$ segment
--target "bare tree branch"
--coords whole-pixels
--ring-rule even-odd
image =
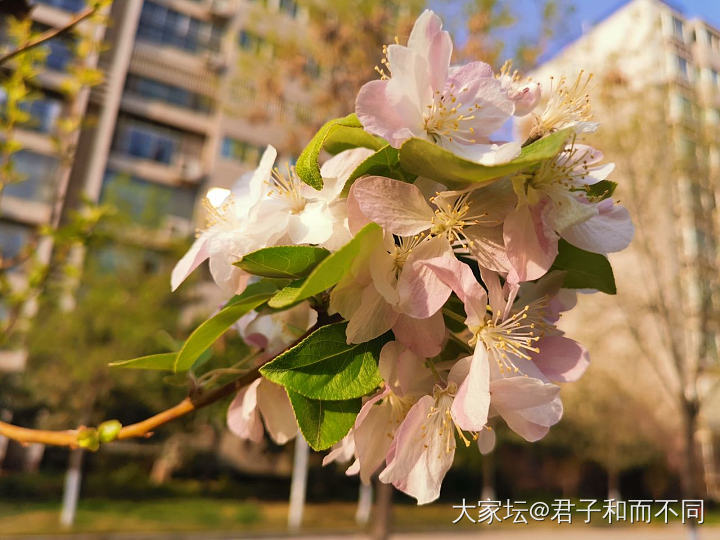
[[[0,66],[6,63],[13,58],[54,38],[68,32],[80,23],[91,16],[97,11],[97,7],[89,7],[75,15],[65,26],[46,31],[35,39],[11,51],[0,57]]]

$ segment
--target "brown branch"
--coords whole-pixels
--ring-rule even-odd
[[[176,405],[140,422],[122,427],[117,436],[116,440],[122,440],[134,438],[146,438],[151,436],[154,429],[162,425],[215,402],[229,395],[250,383],[260,376],[259,370],[261,366],[257,367],[234,380],[224,385],[207,392],[197,392],[186,398]],[[56,431],[25,428],[4,422],[0,422],[0,435],[24,444],[39,443],[48,445],[78,447],[78,435],[82,429]],[[321,311],[318,315],[318,322],[285,350],[292,348],[322,326],[340,320],[337,316],[329,317]],[[268,359],[263,364],[272,360]]]
[[[142,421],[123,427],[117,435],[118,440],[150,437],[154,429],[162,425],[215,402],[231,394],[259,377],[259,367],[241,376],[241,377],[211,391],[186,398],[174,406]],[[48,445],[77,447],[77,439],[80,429],[58,431],[24,428],[0,421],[0,434],[8,438],[25,444],[34,443],[40,443]]]
[[[0,65],[4,64],[14,57],[40,45],[58,36],[68,32],[81,22],[91,16],[97,11],[97,7],[89,7],[75,15],[65,26],[46,31],[35,39],[12,51],[0,57]]]

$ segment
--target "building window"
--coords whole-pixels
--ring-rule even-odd
[[[225,136],[223,139],[221,150],[222,157],[240,162],[257,163],[262,152],[263,148],[259,146],[237,139]]]
[[[200,20],[151,1],[146,0],[143,5],[137,32],[139,38],[153,42],[167,45],[192,52],[205,51],[218,51],[220,47],[222,28],[211,23]]]
[[[3,190],[3,194],[8,196],[46,203],[50,203],[53,199],[55,188],[55,176],[59,161],[55,158],[23,150],[14,154],[13,163],[16,171],[24,180],[7,185]]]
[[[21,105],[22,108],[28,111],[31,117],[30,121],[22,126],[31,130],[43,133],[53,133],[63,106],[62,100],[52,97],[46,96],[26,103]]]
[[[137,120],[133,118],[124,117],[118,122],[113,149],[126,155],[170,165],[178,152],[182,132],[150,123]]]
[[[720,72],[719,74],[717,70],[711,68],[710,73],[711,81],[716,87],[720,88]]]
[[[262,44],[264,40],[262,38],[255,34],[246,30],[241,30],[238,36],[238,43],[243,50],[254,53],[258,53],[260,51]]]
[[[673,34],[679,41],[684,41],[684,31],[683,22],[679,19],[677,17],[673,17]]]
[[[86,0],[37,0],[38,3],[46,4],[66,11],[75,12],[79,11],[85,7],[86,7]]]
[[[0,254],[3,259],[12,259],[18,256],[23,248],[27,243],[31,234],[31,229],[26,226],[18,224],[0,221]]]
[[[69,42],[61,38],[53,38],[46,43],[49,50],[46,62],[48,68],[58,71],[64,71],[73,58],[72,44]]]
[[[25,101],[19,102],[19,108],[29,113],[30,118],[27,122],[19,124],[22,129],[30,130],[45,133],[51,133],[55,127],[63,106],[62,99],[46,94],[42,94],[42,97]],[[4,109],[7,99],[7,95],[4,89],[0,87],[0,117],[4,117]]]
[[[692,104],[690,100],[686,97],[682,95],[676,95],[675,99],[678,115],[687,120],[692,118]]]
[[[711,48],[717,51],[720,51],[720,37],[716,34],[710,30],[706,30],[707,42]]]
[[[210,97],[173,85],[145,77],[129,74],[127,77],[125,85],[125,91],[133,93],[148,99],[160,101],[181,107],[204,113],[212,112],[213,102]]]
[[[189,186],[168,186],[125,174],[112,170],[107,170],[105,176],[101,196],[101,202],[113,205],[140,225],[153,228],[161,227],[166,221],[167,216],[175,216],[189,221],[192,219],[196,195],[196,188]]]
[[[679,56],[675,56],[678,73],[685,79],[689,80],[689,66],[688,61],[684,58]]]
[[[280,0],[279,6],[279,10],[289,15],[294,18],[296,18],[298,14],[298,3],[294,0]]]

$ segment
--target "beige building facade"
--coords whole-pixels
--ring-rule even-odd
[[[558,84],[559,75],[573,81],[581,69],[594,75],[588,89],[600,129],[617,137],[613,142],[598,134],[602,150],[611,142],[608,160],[618,162],[612,178],[620,184],[614,196],[627,204],[636,226],[636,236],[627,252],[611,255],[619,296],[582,295],[578,310],[563,320],[567,331],[589,345],[594,364],[588,376],[595,370],[609,370],[625,389],[643,401],[649,415],[645,427],[666,438],[658,444],[682,448],[682,427],[675,395],[682,393],[700,401],[700,428],[695,432],[709,495],[720,499],[720,392],[716,377],[720,339],[717,322],[720,306],[717,275],[720,261],[716,245],[720,229],[717,210],[720,196],[720,31],[700,18],[689,18],[671,4],[660,0],[629,0],[530,74],[547,89]]]
[[[108,46],[100,56],[87,60],[104,72],[104,82],[70,103],[57,90],[63,82],[63,71],[70,60],[72,43],[67,39],[50,40],[47,66],[37,83],[43,95],[31,105],[32,128],[20,128],[16,135],[24,148],[16,157],[17,168],[27,179],[6,189],[0,204],[0,241],[3,257],[12,258],[30,238],[37,225],[59,223],[84,197],[97,202],[111,201],[135,218],[150,246],[191,235],[203,220],[201,200],[211,187],[228,188],[245,172],[253,168],[268,142],[285,154],[287,130],[276,113],[271,121],[251,121],[247,112],[259,106],[262,96],[255,95],[244,71],[244,59],[271,60],[278,27],[287,35],[302,32],[308,14],[292,0],[123,0],[112,3],[108,26],[94,30]],[[70,165],[63,165],[52,142],[58,119],[70,108],[85,120],[78,136],[76,153]],[[30,14],[38,28],[60,27],[85,6],[85,0],[41,0]],[[0,351],[0,370],[22,370],[24,365],[23,351]],[[52,247],[43,246],[49,256]]]

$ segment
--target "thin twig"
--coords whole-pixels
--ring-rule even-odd
[[[134,438],[146,438],[152,436],[154,429],[162,425],[215,402],[227,396],[249,384],[260,376],[260,365],[240,377],[208,392],[198,392],[186,398],[176,405],[140,422],[122,427],[117,436],[116,440],[122,440]],[[4,422],[0,422],[0,435],[24,444],[37,443],[49,445],[74,447],[78,447],[78,435],[82,429],[56,431],[25,428]],[[320,317],[317,323],[285,350],[293,347],[299,343],[320,327],[334,321],[334,318]],[[271,358],[262,363],[270,362]]]
[[[0,57],[0,65],[4,64],[14,57],[40,45],[52,39],[69,31],[81,22],[91,16],[97,11],[97,7],[89,7],[80,12],[68,22],[65,26],[48,30],[33,40],[28,42],[22,46]]]

